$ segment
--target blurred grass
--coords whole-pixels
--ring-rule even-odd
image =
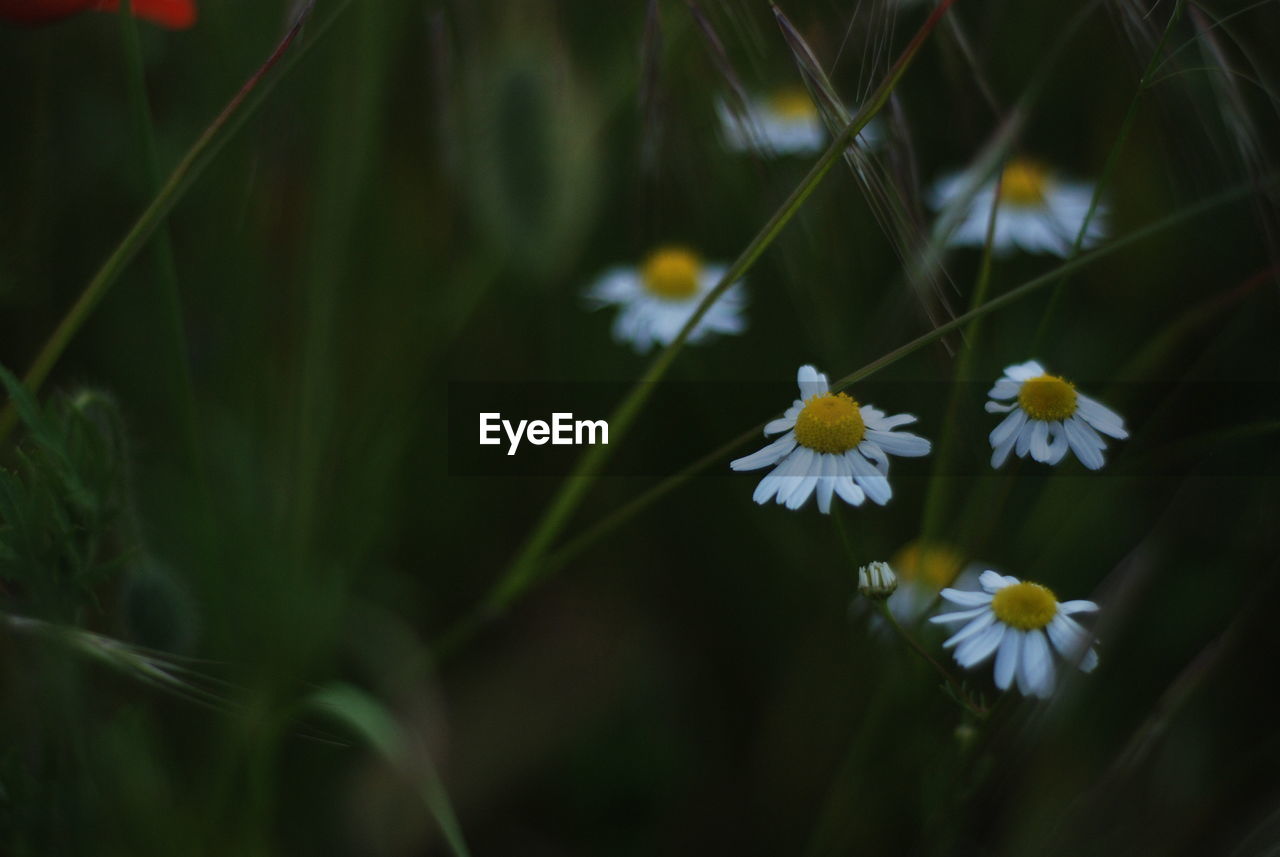
[[[750,503],[751,482],[722,473],[723,447],[694,479],[605,478],[546,561],[561,571],[437,672],[426,645],[481,598],[544,510],[555,480],[450,476],[444,420],[448,380],[634,380],[645,368],[579,300],[592,276],[667,239],[694,243],[711,259],[733,258],[812,165],[804,160],[730,157],[719,149],[713,104],[738,81],[750,92],[796,81],[795,59],[766,4],[665,2],[607,11],[589,3],[387,3],[321,4],[287,69],[167,214],[211,514],[205,512],[170,381],[181,368],[162,266],[131,264],[51,372],[39,400],[52,415],[84,389],[111,391],[126,471],[105,470],[104,483],[134,519],[54,538],[27,570],[42,575],[85,535],[99,536],[90,585],[59,618],[71,628],[190,657],[234,697],[235,711],[213,712],[83,663],[71,652],[7,632],[1,652],[0,851],[16,854],[422,854],[446,849],[424,797],[385,754],[308,739],[304,704],[340,686],[436,765],[473,853],[1263,854],[1274,845],[1274,725],[1261,698],[1273,657],[1265,614],[1276,578],[1274,413],[1276,293],[1267,233],[1274,189],[1093,258],[1063,291],[1043,353],[1029,354],[1044,300],[1008,300],[984,319],[970,374],[984,384],[1012,361],[1039,356],[1125,415],[1135,432],[1100,475],[1023,465],[997,475],[981,470],[990,419],[965,397],[953,418],[924,391],[956,370],[903,278],[904,261],[849,173],[833,172],[749,274],[750,333],[686,350],[669,376],[706,385],[686,424],[708,450],[790,399],[794,368],[807,361],[837,375],[915,340],[918,347],[877,370],[887,407],[921,414],[924,434],[957,450],[937,534],[975,560],[1103,603],[1102,666],[1046,709],[1004,702],[986,733],[972,735],[927,670],[847,608],[856,584],[828,520]],[[88,14],[43,30],[0,29],[0,111],[13,118],[0,144],[0,364],[25,369],[152,192],[141,158],[138,77],[121,63],[121,20]],[[912,144],[877,157],[925,181],[970,161],[997,133],[989,103],[1018,104],[1059,32],[1079,26],[1019,127],[1021,146],[1081,178],[1099,175],[1171,10],[1118,4],[1079,9],[1001,3],[959,8],[968,51],[940,29],[895,92],[894,114]],[[1266,175],[1253,153],[1275,151],[1275,5],[1218,4],[1177,23],[1114,167],[1115,235],[1122,236]],[[287,3],[207,2],[193,31],[137,30],[159,175],[169,172],[292,20]],[[839,93],[863,97],[924,19],[926,7],[785,3],[782,8]],[[849,512],[851,540],[870,562],[917,538],[934,459],[898,470],[892,504]],[[989,295],[1056,276],[1053,259],[1013,256],[990,265]],[[979,306],[980,253],[942,256],[949,302]],[[41,617],[2,555],[4,613]],[[724,402],[722,381],[776,385],[777,400]],[[16,480],[37,442],[27,428],[3,461]],[[1211,64],[1253,77],[1228,94]],[[641,449],[662,473],[688,464]]]

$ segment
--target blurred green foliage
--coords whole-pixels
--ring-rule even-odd
[[[991,474],[978,387],[952,419],[931,395],[952,378],[960,336],[921,350],[876,375],[878,406],[922,415],[922,433],[958,450],[940,533],[967,559],[1099,601],[1102,666],[1047,707],[1002,700],[986,727],[967,721],[925,669],[855,609],[856,576],[828,518],[751,504],[751,482],[720,468],[685,485],[587,551],[443,664],[430,648],[497,580],[556,488],[555,479],[451,476],[444,416],[450,381],[631,381],[646,366],[580,298],[595,275],[668,240],[694,244],[710,259],[733,259],[802,177],[809,160],[728,155],[720,145],[714,104],[737,84],[753,92],[798,79],[768,4],[710,0],[644,3],[356,0],[184,196],[169,221],[183,326],[179,339],[162,298],[162,259],[139,256],[78,336],[37,400],[22,400],[25,423],[2,454],[0,560],[5,613],[190,657],[206,706],[8,624],[0,634],[0,851],[17,855],[445,854],[436,767],[473,854],[1267,854],[1276,847],[1280,749],[1266,696],[1275,657],[1267,614],[1277,573],[1275,183],[1264,187],[1277,137],[1274,4],[1187,5],[1115,164],[1110,225],[1118,236],[1225,188],[1258,181],[1255,197],[1111,255],[1073,278],[1038,354],[1031,354],[1047,293],[988,316],[967,380],[988,383],[1005,365],[1037,356],[1125,415],[1133,432],[1101,474],[1026,464]],[[23,370],[153,192],[133,112],[119,21],[90,13],[44,29],[0,28],[0,365]],[[1121,1],[1099,5],[958,3],[897,88],[882,165],[921,218],[920,189],[975,157],[1000,123],[977,79],[1009,110],[1074,15],[1084,15],[1030,113],[1017,147],[1084,179],[1101,173],[1169,13]],[[930,328],[896,254],[847,169],[839,164],[748,277],[750,331],[682,352],[670,375],[707,391],[686,417],[691,439],[633,453],[672,473],[671,447],[714,446],[786,406],[802,362],[842,376]],[[271,51],[295,10],[287,2],[207,1],[192,31],[139,30],[155,146],[163,175]],[[812,1],[783,7],[850,105],[864,99],[926,16],[925,5]],[[922,533],[928,461],[895,470],[893,503],[846,515],[863,560],[887,559]],[[571,535],[654,485],[652,478],[601,479],[567,531]],[[995,296],[1053,267],[1049,257],[1015,256],[995,262],[989,292]],[[967,307],[981,256],[961,250],[946,258],[946,299]],[[760,402],[723,402],[716,385],[747,380],[776,388]],[[192,432],[185,424],[178,360],[192,377]],[[965,679],[992,701],[988,673]]]

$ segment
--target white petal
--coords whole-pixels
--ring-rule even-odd
[[[822,476],[819,480],[816,489],[816,499],[819,510],[824,514],[829,514],[836,481],[840,471],[839,465],[843,458],[833,455],[824,455],[819,459],[822,466]]]
[[[866,439],[876,444],[888,454],[903,457],[920,457],[928,454],[931,449],[931,441],[907,432],[892,432],[867,429],[865,435]]]
[[[816,455],[811,449],[801,446],[786,460],[792,463],[790,470],[778,488],[776,500],[779,504],[785,504],[791,495],[802,488],[810,476],[816,475]]]
[[[873,405],[860,405],[860,414],[867,428],[880,428],[879,423],[887,417],[884,412]]]
[[[981,631],[997,619],[991,610],[984,610],[974,618],[973,622],[965,623],[964,627],[947,638],[946,642],[941,644],[944,650],[960,644]]]
[[[1099,659],[1096,650],[1092,644],[1092,634],[1073,619],[1063,614],[1060,609],[1059,614],[1053,619],[1047,629],[1055,647],[1069,663],[1076,666],[1083,672],[1091,672],[1097,667]]]
[[[862,406],[861,411],[865,426],[869,429],[887,432],[901,426],[916,422],[917,418],[910,414],[902,414],[887,416],[872,406]]]
[[[1006,690],[1010,687],[1017,669],[1019,657],[1022,646],[1022,631],[1009,627],[1002,639],[997,651],[994,672],[995,683],[999,689]]]
[[[889,456],[874,442],[865,440],[856,448],[876,469],[881,476],[887,476],[889,472]]]
[[[953,172],[944,175],[935,181],[927,194],[929,206],[935,210],[941,209],[965,190],[967,185],[976,183],[975,177],[967,172]]]
[[[1012,630],[1003,624],[997,623],[985,629],[982,633],[959,646],[955,653],[956,661],[966,669],[974,667],[991,656],[997,649],[1003,640],[1006,634]]]
[[[988,604],[983,604],[982,606],[976,607],[970,609],[937,615],[930,617],[929,622],[937,624],[943,624],[952,622],[963,621],[977,617],[983,614],[992,614]]]
[[[1049,423],[1042,420],[1033,421],[1033,429],[1030,441],[1029,449],[1033,459],[1040,462],[1048,462],[1050,455],[1050,451],[1048,443]]]
[[[589,305],[595,308],[613,304],[627,303],[637,295],[641,287],[639,276],[634,268],[615,267],[602,274],[589,288],[585,294]]]
[[[861,446],[867,445],[863,442],[858,449],[852,449],[845,453],[845,457],[851,467],[854,479],[863,490],[869,498],[880,505],[885,505],[892,496],[892,491],[887,478],[880,473],[878,469],[864,458],[860,451]]]
[[[1035,360],[1031,360],[1021,364],[1016,364],[1006,367],[1005,374],[1010,378],[1015,381],[1021,382],[1046,374],[1044,367]]]
[[[992,467],[997,469],[1004,464],[1018,437],[1017,432],[1007,438],[1003,443],[998,446],[993,447],[991,462]]]
[[[942,598],[960,606],[970,607],[980,605],[985,605],[991,603],[992,597],[990,593],[959,590],[951,588],[944,588],[940,594]]]
[[[1078,667],[1082,672],[1089,673],[1096,669],[1099,661],[1098,655],[1095,649],[1090,647],[1085,653],[1083,658],[1079,662]]]
[[[703,266],[698,282],[699,294],[702,295],[715,289],[728,271],[728,266],[716,263]],[[722,294],[714,306],[718,306],[726,302],[741,304],[746,302],[746,293],[737,286],[743,281],[737,280],[735,285]]]
[[[835,483],[835,491],[838,496],[849,504],[856,507],[862,505],[865,499],[865,495],[861,488],[854,484],[851,476],[845,475],[838,477]]]
[[[791,452],[796,446],[796,439],[794,433],[789,432],[756,452],[729,462],[732,470],[739,471],[754,470],[774,464]]]
[[[796,400],[791,407],[784,412],[783,416],[766,424],[763,432],[766,436],[788,430],[793,427],[804,405],[802,401]]]
[[[1122,440],[1128,438],[1128,433],[1124,426],[1123,418],[1110,409],[1095,400],[1081,394],[1077,394],[1077,406],[1079,415],[1099,431],[1114,438]]]
[[[806,401],[812,397],[825,395],[829,392],[829,388],[826,376],[818,371],[811,365],[805,365],[798,370],[797,381],[800,391],[801,399]]]
[[[999,378],[988,393],[988,397],[994,399],[1011,399],[1017,396],[1021,388],[1021,383],[1010,378]]]
[[[1012,438],[1025,422],[1027,417],[1024,411],[1019,408],[1010,413],[989,433],[989,440],[993,448],[997,448]]]
[[[1055,671],[1052,656],[1044,633],[1038,629],[1026,632],[1019,668],[1018,682],[1020,690],[1025,694],[1046,698],[1051,695],[1055,682]]]
[[[977,617],[955,633],[942,644],[944,648],[950,648],[959,644],[979,633],[994,623],[995,619],[994,612],[983,608]]]
[[[1035,428],[1038,422],[1034,420],[1029,420],[1018,432],[1015,448],[1016,454],[1020,457],[1026,457]]]
[[[1002,404],[995,401],[987,401],[983,408],[989,413],[1007,413],[1019,407],[1016,403]]]
[[[808,474],[800,478],[797,482],[795,490],[790,493],[785,503],[787,509],[797,510],[806,502],[816,487],[820,477],[815,474]]]
[[[979,583],[985,591],[992,594],[1008,586],[1020,582],[1016,578],[1006,577],[992,570],[985,570],[979,577]]]
[[[1069,663],[1083,667],[1090,648],[1091,635],[1073,619],[1060,613],[1055,616],[1046,629],[1050,640],[1054,647]],[[1092,659],[1096,664],[1096,653]]]
[[[1061,614],[1069,616],[1079,613],[1091,612],[1095,612],[1099,609],[1098,605],[1094,602],[1086,600],[1073,600],[1058,604],[1058,609]]]
[[[764,428],[763,433],[767,436],[790,430],[795,426],[796,417],[784,417],[773,420],[767,423]]]
[[[798,453],[794,451],[788,455],[768,474],[758,484],[753,494],[753,500],[758,504],[763,504],[774,498],[778,491],[791,477],[792,470],[795,466]]]
[[[1048,464],[1055,465],[1062,461],[1068,450],[1069,444],[1067,435],[1062,421],[1053,421],[1049,427],[1049,453]]]
[[[1093,434],[1081,420],[1074,416],[1065,422],[1065,433],[1070,445],[1076,456],[1086,468],[1093,470],[1100,469],[1104,463],[1100,438]]]

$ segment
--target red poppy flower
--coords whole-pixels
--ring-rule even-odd
[[[119,8],[120,0],[0,0],[0,20],[21,24],[35,25],[53,22],[89,10],[114,11]],[[134,16],[170,29],[183,29],[193,25],[196,18],[195,0],[132,0],[132,12]]]

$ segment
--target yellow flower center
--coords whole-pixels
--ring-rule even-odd
[[[1034,420],[1051,421],[1063,420],[1073,415],[1077,407],[1077,395],[1073,385],[1059,377],[1041,374],[1022,383],[1018,396],[1018,401],[1021,408]]]
[[[900,550],[890,563],[902,581],[923,583],[935,590],[939,590],[953,582],[963,566],[963,558],[946,545],[933,545],[913,542]]]
[[[836,454],[843,453],[857,446],[865,435],[865,426],[857,401],[844,393],[830,394],[809,398],[797,418],[795,429],[797,441],[802,445],[818,452]]]
[[[1021,206],[1034,206],[1043,204],[1048,183],[1048,173],[1045,167],[1035,162],[1023,159],[1013,159],[1004,168],[1000,185],[1000,198],[1003,203]]]
[[[643,285],[651,293],[664,299],[677,300],[687,299],[697,294],[702,267],[700,260],[693,252],[681,247],[662,247],[652,253],[643,264],[641,274]]]
[[[817,112],[815,105],[806,90],[801,87],[788,87],[774,91],[768,98],[766,103],[769,111],[777,118],[789,121],[801,121],[816,118]]]
[[[992,609],[998,619],[1006,625],[1023,630],[1033,630],[1045,627],[1057,613],[1058,603],[1054,594],[1047,588],[1036,583],[1022,582],[1002,588],[993,596]]]

